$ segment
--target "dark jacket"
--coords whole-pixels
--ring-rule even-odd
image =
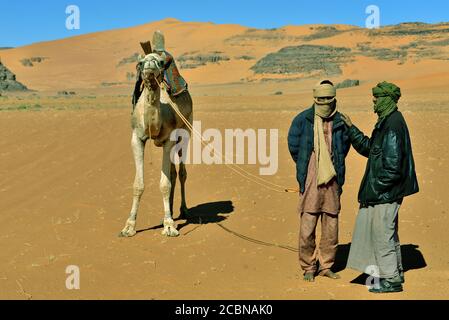
[[[304,194],[305,188],[305,184],[307,177],[308,167],[312,152],[314,148],[314,124],[315,108],[313,106],[298,115],[294,120],[289,131],[288,140],[288,146],[291,155],[296,164],[297,178],[300,188],[300,192]],[[345,181],[345,159],[350,149],[350,141],[347,128],[342,119],[340,113],[337,112],[333,119],[332,140],[332,159],[337,175],[337,182],[340,187],[340,195]]]
[[[362,155],[368,158],[367,168],[359,191],[358,199],[363,207],[396,202],[411,194],[417,193],[419,189],[416,175],[411,143],[408,129],[405,120],[400,111],[396,111],[375,125],[371,138],[366,137],[357,127],[352,126],[349,131],[350,136],[353,147]]]

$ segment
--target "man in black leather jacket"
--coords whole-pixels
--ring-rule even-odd
[[[419,189],[415,169],[409,132],[406,122],[397,106],[401,93],[400,88],[393,84],[386,82],[381,82],[373,89],[374,103],[374,111],[378,114],[379,119],[370,138],[366,137],[351,121],[347,115],[342,114],[343,119],[349,128],[349,137],[354,148],[362,155],[368,158],[366,170],[359,190],[358,199],[360,203],[360,210],[357,218],[347,267],[369,274],[373,272],[377,273],[381,280],[379,285],[371,288],[370,292],[378,293],[399,292],[403,290],[402,285],[404,278],[398,232],[398,212],[404,197],[417,193]]]

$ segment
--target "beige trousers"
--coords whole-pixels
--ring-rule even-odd
[[[299,237],[299,260],[301,268],[307,273],[312,272],[316,273],[317,271],[321,274],[331,269],[334,263],[338,246],[338,215],[332,215],[325,213],[301,213],[301,219]],[[318,220],[321,220],[321,238],[318,250],[316,250],[316,229]],[[319,270],[317,270],[317,259],[319,262]]]

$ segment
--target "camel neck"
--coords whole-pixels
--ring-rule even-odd
[[[155,90],[146,86],[145,87],[143,94],[145,98],[145,104],[149,107],[159,108],[160,104],[160,88],[158,88]]]

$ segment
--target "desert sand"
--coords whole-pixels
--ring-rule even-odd
[[[399,106],[409,125],[421,192],[405,200],[400,212],[400,234],[406,271],[405,292],[379,296],[368,293],[359,273],[344,268],[358,208],[357,192],[367,161],[352,149],[347,159],[347,172],[340,219],[340,246],[336,267],[343,278],[338,281],[318,277],[315,283],[303,283],[297,254],[299,222],[297,211],[298,193],[276,193],[247,181],[224,166],[188,165],[187,199],[193,217],[187,221],[178,219],[181,236],[176,238],[161,237],[162,201],[159,189],[161,150],[147,144],[145,175],[146,188],[138,219],[139,233],[132,239],[117,238],[128,216],[131,204],[134,166],[130,145],[130,83],[114,86],[101,86],[102,82],[123,82],[123,70],[117,71],[116,64],[122,58],[139,51],[138,45],[153,29],[164,27],[171,45],[178,55],[191,51],[220,51],[232,56],[242,54],[242,47],[222,40],[245,32],[246,28],[232,25],[186,24],[171,19],[154,24],[33,45],[1,52],[2,61],[35,93],[9,94],[0,98],[0,219],[3,231],[0,238],[0,298],[7,299],[448,299],[449,255],[447,248],[449,212],[445,205],[448,197],[449,133],[449,60],[423,59],[417,62],[380,61],[370,57],[359,57],[343,67],[342,75],[331,77],[336,82],[346,78],[361,79],[361,86],[338,90],[339,108],[353,117],[353,122],[369,136],[376,121],[372,108],[371,87],[381,80],[390,80],[402,87],[403,95]],[[288,187],[296,187],[295,168],[287,149],[286,137],[293,117],[312,104],[311,87],[317,80],[312,78],[284,81],[263,81],[249,69],[256,61],[232,60],[183,71],[191,86],[195,107],[195,120],[201,120],[203,128],[248,128],[279,129],[279,169],[277,175],[264,177],[269,181]],[[244,39],[248,53],[259,59],[295,40],[288,37],[276,44]],[[68,265],[79,265],[81,273],[81,290],[67,290],[65,285]],[[354,34],[352,38],[349,34],[313,41],[342,46],[353,46],[366,36]],[[32,68],[23,67],[18,60],[28,56],[47,56],[51,58]],[[309,34],[311,26],[291,27],[284,32],[297,37]],[[77,90],[74,97],[55,96],[58,90]],[[175,199],[175,218],[179,213],[179,189]],[[258,166],[244,165],[245,169],[257,174]],[[390,39],[390,45],[397,45],[398,40]],[[399,40],[408,43],[414,40],[407,38]]]

